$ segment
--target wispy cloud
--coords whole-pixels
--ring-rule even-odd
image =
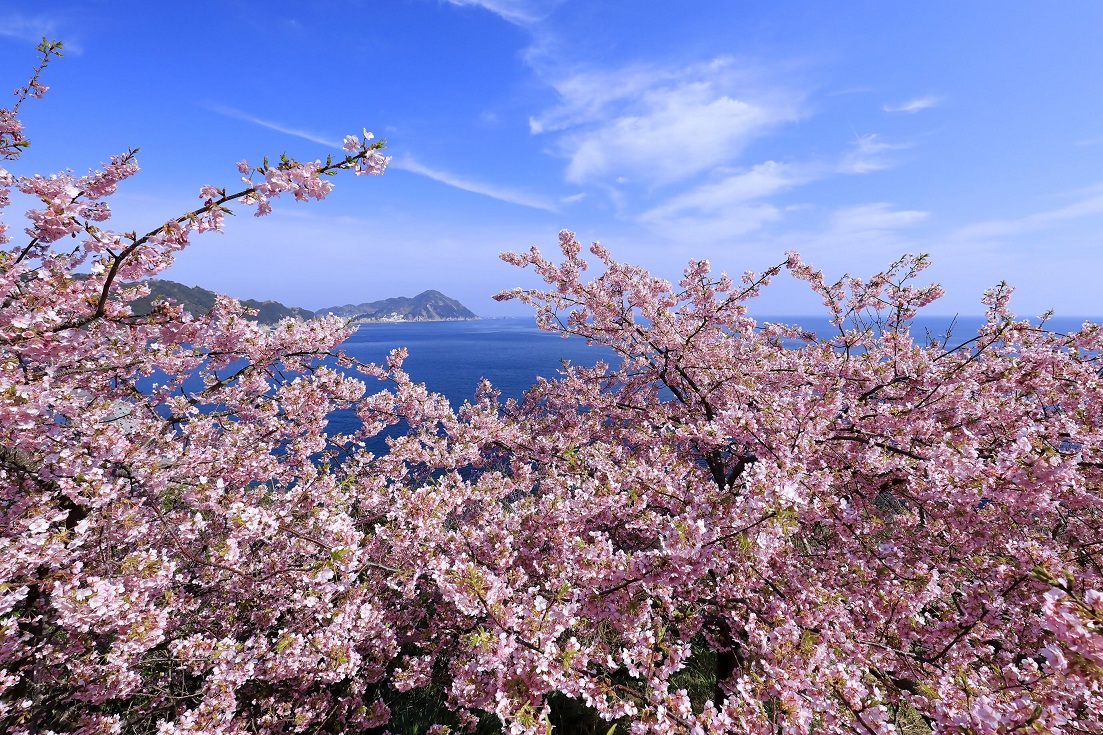
[[[841,208],[833,213],[830,223],[830,229],[833,233],[851,235],[866,233],[877,233],[908,228],[916,225],[929,217],[929,212],[917,210],[898,210],[889,202],[876,202]]]
[[[782,220],[787,213],[800,211],[808,208],[799,204],[780,207],[765,200],[813,182],[841,175],[864,175],[890,167],[889,152],[906,146],[902,144],[885,144],[872,135],[858,137],[852,148],[835,161],[810,161],[794,163],[782,163],[771,160],[734,173],[723,173],[717,178],[665,199],[663,203],[644,212],[639,220],[660,232],[682,236],[688,229],[700,234],[715,233],[728,236],[745,233]],[[839,210],[830,224],[833,229],[850,232],[859,226],[868,229],[889,229],[908,225],[920,218],[917,212],[889,212],[888,205],[879,204]]]
[[[644,213],[642,219],[646,221],[657,221],[673,217],[691,214],[710,216],[728,210],[735,206],[777,194],[814,178],[810,173],[795,166],[768,161],[748,170],[727,176],[717,181],[708,183],[668,199],[662,204]]]
[[[480,5],[529,30],[533,43],[524,57],[535,73],[554,90],[557,100],[529,118],[529,133],[551,140],[550,151],[565,158],[564,179],[586,189],[604,191],[621,218],[634,221],[662,237],[703,242],[730,242],[732,238],[777,225],[796,213],[800,203],[778,202],[779,195],[818,180],[880,171],[896,165],[895,152],[908,147],[907,143],[887,142],[874,134],[856,135],[852,144],[835,155],[794,163],[746,161],[749,147],[808,115],[804,92],[780,78],[778,71],[724,55],[691,63],[641,62],[609,67],[598,62],[564,61],[564,40],[540,18],[549,5],[501,0],[447,0],[455,4]],[[853,233],[861,215],[870,237],[917,220],[925,213],[891,211],[882,207],[841,211],[832,227]],[[487,194],[485,186],[441,176],[443,182]],[[906,103],[916,110],[939,103],[931,96]],[[664,198],[641,207],[638,196],[654,196],[660,186]],[[556,203],[565,206],[582,197],[575,194]],[[872,90],[848,88],[847,94]]]
[[[459,6],[474,6],[481,7],[498,15],[510,23],[520,26],[529,26],[545,19],[563,0],[447,0],[451,4]]]
[[[882,108],[885,112],[894,113],[913,113],[939,106],[942,102],[942,98],[934,95],[928,95],[916,98],[897,104],[885,104]]]
[[[412,156],[397,156],[391,163],[391,167],[426,177],[443,184],[466,191],[479,194],[510,203],[553,212],[558,211],[553,202],[532,195],[465,178],[448,172],[426,166],[417,161]],[[230,107],[212,104],[207,104],[207,108],[218,114],[252,123],[259,126],[333,148],[340,148],[342,143],[318,133],[288,126],[284,124],[260,118]]]
[[[33,18],[17,15],[2,15],[0,19],[0,36],[33,43],[37,43],[44,36],[51,37],[54,33],[54,24],[51,20],[37,17]]]
[[[773,129],[800,116],[798,94],[764,88],[730,59],[717,59],[706,63],[667,69],[643,64],[615,70],[578,72],[552,82],[561,103],[529,121],[532,134],[561,133],[558,144],[568,160],[566,179],[578,183],[637,176],[653,183],[669,183],[734,161],[751,141]]]
[[[340,142],[316,133],[288,126],[280,123],[259,118],[236,109],[216,104],[206,104],[207,109],[224,116],[248,122],[272,130],[333,148],[341,148]]]
[[[837,168],[840,173],[859,174],[864,174],[892,167],[895,163],[890,152],[908,148],[911,144],[905,143],[888,143],[881,140],[877,134],[871,133],[857,136],[852,147],[840,160]]]
[[[29,44],[32,48],[44,37],[50,40],[60,40],[64,42],[64,48],[65,52],[78,55],[83,51],[80,45],[73,37],[62,38],[58,28],[59,24],[55,18],[40,16],[30,16],[19,14],[5,14],[0,16],[0,36]]]
[[[806,212],[803,226],[773,233],[758,245],[762,249],[777,252],[786,249],[798,250],[811,263],[837,275],[845,271],[853,272],[856,267],[874,271],[895,259],[905,252],[930,249],[925,239],[917,239],[917,229],[929,220],[930,212],[912,209],[901,209],[891,202],[872,202],[841,207],[828,212],[815,207]]]
[[[390,167],[427,177],[443,184],[459,189],[493,198],[505,202],[552,212],[558,211],[554,203],[546,199],[527,193],[473,180],[448,172],[426,166],[417,161],[411,155],[395,156]]]
[[[691,242],[698,246],[728,242],[781,220],[783,216],[782,210],[773,204],[765,203],[748,203],[727,207],[706,216],[696,215],[686,212],[672,212],[659,217],[652,211],[644,215],[644,222],[656,233],[674,242]]]
[[[782,220],[784,211],[774,204],[760,201],[812,180],[820,175],[810,167],[767,161],[750,169],[726,175],[718,180],[704,184],[670,198],[662,204],[643,213],[639,219],[653,230],[670,239],[707,243],[727,242]]]
[[[851,86],[824,93],[828,97],[843,96],[865,94],[872,92],[874,88],[867,86]]]
[[[955,231],[951,236],[955,240],[983,241],[1014,237],[1043,230],[1057,224],[1084,218],[1103,215],[1103,185],[1084,191],[1087,195],[1066,206],[1034,213],[1020,218],[987,221],[970,224]]]

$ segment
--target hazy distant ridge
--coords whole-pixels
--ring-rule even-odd
[[[427,290],[413,297],[397,297],[371,302],[330,307],[317,311],[318,315],[333,314],[358,322],[469,320],[480,318],[459,302],[435,290]]]
[[[290,307],[275,301],[241,300],[242,304],[257,311],[256,320],[262,324],[274,324],[285,318],[306,319],[327,314],[334,314],[358,322],[471,320],[480,318],[458,301],[435,290],[429,290],[412,297],[399,297],[353,305],[331,307],[314,312],[298,307]],[[152,279],[145,282],[150,288],[150,294],[131,303],[132,312],[137,315],[148,314],[156,300],[172,299],[190,313],[197,316],[207,313],[215,304],[216,292],[197,286],[190,287],[170,280]]]

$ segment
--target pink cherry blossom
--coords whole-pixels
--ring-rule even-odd
[[[0,151],[14,171],[0,170],[0,208],[13,188],[37,198],[22,235],[0,229],[0,716],[4,733],[362,733],[399,730],[413,703],[440,700],[440,711],[416,712],[428,732],[468,729],[493,716],[505,732],[544,734],[564,703],[632,733],[894,733],[905,719],[939,733],[1103,733],[1103,434],[1102,329],[1094,323],[1062,335],[1014,318],[1005,284],[986,292],[987,319],[976,334],[917,340],[910,325],[942,289],[918,282],[928,259],[907,255],[869,278],[846,276],[834,282],[790,252],[777,266],[733,280],[695,259],[675,284],[562,234],[555,260],[535,249],[501,256],[544,283],[498,294],[531,305],[541,327],[609,347],[615,360],[564,369],[508,402],[485,380],[458,408],[409,378],[400,347],[379,364],[362,364],[339,351],[352,329],[335,316],[262,329],[236,300],[221,296],[207,314],[193,315],[166,301],[139,317],[131,306],[197,233],[222,230],[227,205],[239,200],[263,215],[279,204],[327,197],[331,172],[381,173],[388,160],[366,131],[338,162],[238,163],[243,188],[202,187],[202,205],[147,232],[108,229],[107,199],[138,170],[133,150],[86,175],[20,173],[18,103],[42,90],[38,74],[60,47],[44,41],[41,64],[11,110],[0,110]],[[809,284],[835,328],[829,335],[751,318],[747,305],[783,271]],[[363,424],[350,435],[327,435],[327,416],[351,409]],[[381,457],[367,451],[365,440],[396,424],[405,428]],[[691,688],[687,672],[705,671],[711,692]]]

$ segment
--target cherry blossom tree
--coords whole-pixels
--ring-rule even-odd
[[[398,645],[392,622],[389,577],[350,511],[353,490],[317,465],[328,410],[361,397],[365,385],[318,361],[350,333],[339,319],[284,324],[263,332],[235,300],[221,298],[211,312],[196,319],[165,302],[144,317],[132,314],[128,304],[148,290],[135,282],[164,270],[195,233],[220,230],[234,201],[265,215],[276,198],[321,199],[331,190],[330,173],[380,174],[388,161],[368,133],[346,138],[341,159],[301,163],[283,156],[277,165],[238,163],[244,186],[235,192],[204,186],[201,206],[144,234],[109,230],[107,198],[138,169],[132,150],[87,175],[22,176],[0,170],[0,205],[8,206],[11,189],[41,202],[27,214],[25,237],[4,233],[5,251],[0,254],[0,575],[0,728],[8,732],[220,731],[283,730],[335,721],[365,727],[385,720],[385,706],[364,691],[380,678]],[[20,104],[45,92],[39,73],[61,45],[43,40],[40,64],[12,109],[0,113],[0,155],[14,162],[28,144],[16,115]],[[184,386],[188,378],[201,380],[198,390]]]
[[[9,732],[346,733],[470,730],[544,733],[617,728],[639,733],[1103,732],[1103,537],[1100,327],[1061,335],[1012,317],[1005,285],[985,293],[986,323],[970,339],[912,337],[912,319],[942,291],[916,285],[926,259],[905,256],[877,276],[829,281],[794,255],[767,271],[733,280],[693,261],[675,285],[590,247],[601,271],[593,279],[573,233],[561,232],[559,263],[533,250],[502,257],[537,274],[547,287],[503,292],[534,307],[541,327],[611,347],[619,363],[571,367],[505,403],[486,382],[458,409],[406,376],[401,348],[382,365],[360,364],[338,351],[350,328],[334,317],[261,330],[237,302],[223,297],[209,313],[195,318],[168,302],[139,317],[128,306],[196,233],[223,229],[231,202],[265,215],[282,195],[320,200],[337,172],[380,174],[388,161],[368,133],[346,138],[342,159],[240,165],[241,189],[202,187],[201,206],[145,234],[108,230],[108,199],[138,168],[131,150],[85,176],[0,174],[0,207],[12,189],[37,200],[23,235],[1,230],[0,280],[0,724]],[[747,304],[784,271],[819,293],[836,332],[825,336],[748,317]],[[42,96],[41,70],[61,45],[43,41],[40,64],[10,110],[0,111],[0,154],[14,166],[27,143],[16,115],[25,98]],[[355,409],[362,427],[347,436],[326,434],[326,416],[339,407]],[[379,457],[365,440],[400,422],[407,428]]]
[[[1012,319],[1005,285],[986,293],[987,320],[976,336],[957,345],[912,340],[910,320],[942,290],[912,285],[927,260],[908,256],[867,281],[846,277],[832,284],[794,255],[764,274],[711,277],[706,262],[691,263],[677,287],[613,260],[598,243],[590,247],[604,271],[589,283],[580,278],[587,265],[571,233],[561,234],[563,262],[555,265],[535,251],[505,259],[538,272],[550,289],[506,292],[535,306],[541,325],[612,347],[623,361],[616,369],[571,369],[561,381],[539,385],[511,411],[547,423],[511,450],[538,470],[540,517],[562,513],[552,526],[571,530],[548,547],[575,559],[555,566],[594,574],[563,580],[569,615],[603,626],[586,636],[573,660],[624,666],[639,683],[634,695],[605,694],[611,715],[616,700],[655,730],[739,732],[890,732],[911,712],[937,732],[1101,732],[1100,623],[1101,461],[1100,328],[1087,323],[1077,334],[1056,334]],[[822,299],[838,333],[821,338],[792,327],[758,323],[746,316],[746,302],[783,269],[806,282]],[[699,710],[671,683],[699,636],[716,655],[717,692]]]

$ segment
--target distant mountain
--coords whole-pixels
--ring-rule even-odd
[[[457,301],[435,290],[428,290],[412,298],[400,297],[355,305],[333,307],[314,312],[298,307],[290,307],[275,301],[240,300],[242,304],[257,311],[256,321],[269,326],[285,318],[308,319],[330,313],[357,322],[470,320],[480,318]],[[174,281],[159,279],[151,279],[145,282],[150,288],[150,294],[131,303],[132,312],[138,316],[150,313],[154,301],[170,298],[196,317],[207,313],[215,303],[217,293],[198,286],[189,287]]]
[[[436,321],[451,320],[471,320],[480,318],[456,300],[449,297],[436,290],[427,290],[413,297],[399,297],[354,305],[335,306],[319,310],[317,315],[332,314],[358,322]]]
[[[131,303],[132,312],[138,316],[150,313],[154,300],[170,299],[181,305],[187,311],[196,316],[205,315],[214,305],[217,293],[197,286],[189,287],[173,281],[158,279],[151,279],[145,282],[150,288],[150,294]],[[275,301],[260,301],[249,299],[241,300],[242,304],[258,312],[255,318],[259,323],[269,325],[288,317],[299,319],[308,319],[314,316],[313,312],[297,307],[289,307]]]

